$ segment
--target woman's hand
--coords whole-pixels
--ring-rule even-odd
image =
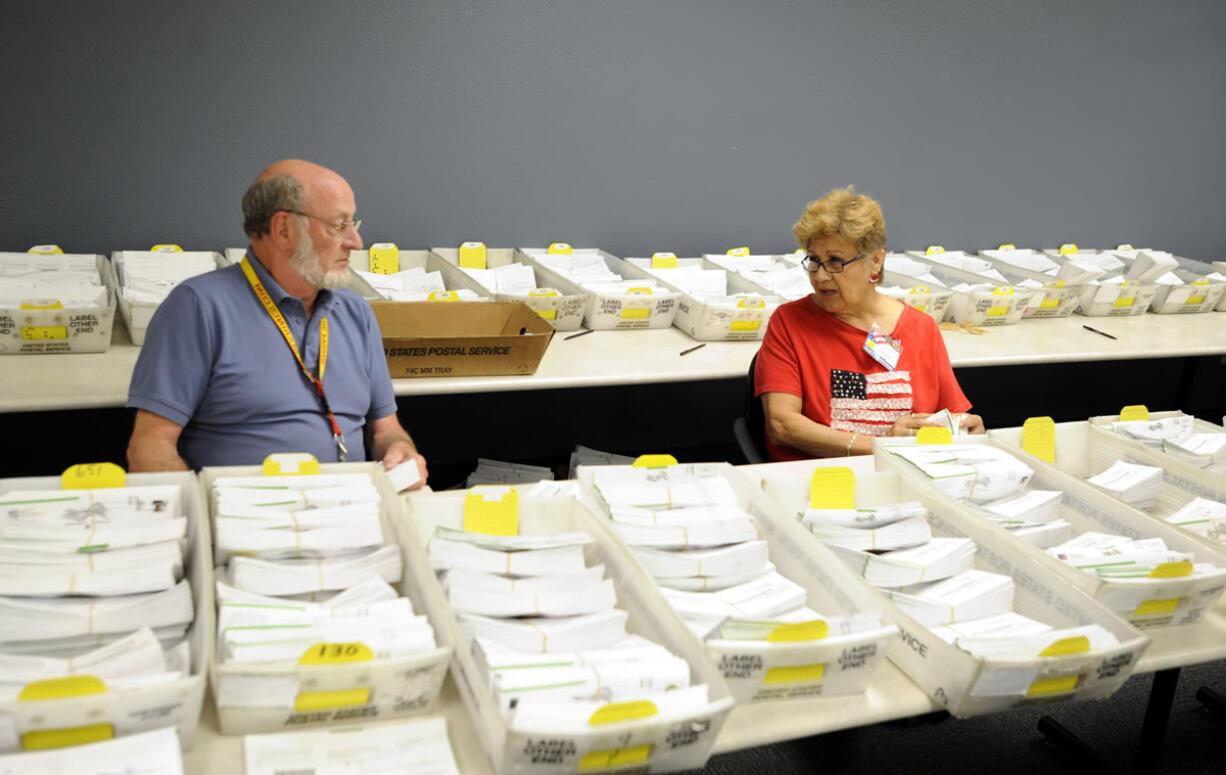
[[[962,416],[961,427],[964,432],[972,434],[982,434],[986,433],[986,429],[982,417],[978,415],[967,413]]]
[[[926,419],[931,415],[925,414],[909,414],[898,418],[888,432],[888,436],[915,436],[919,428],[928,425]]]

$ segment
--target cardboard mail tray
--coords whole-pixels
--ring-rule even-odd
[[[558,288],[539,287],[525,294],[504,293],[488,288],[466,273],[459,267],[459,248],[436,248],[429,251],[440,260],[445,276],[456,277],[458,282],[464,283],[481,293],[502,302],[523,302],[533,309],[544,319],[550,321],[557,331],[573,331],[581,327],[589,293],[570,293]],[[521,253],[509,248],[487,248],[487,268],[492,269],[514,263],[520,263],[531,267],[536,274],[538,268]],[[544,278],[538,277],[538,285]]]
[[[391,378],[531,374],[535,372],[555,331],[554,327],[525,304],[514,302],[391,302],[371,301],[381,332]]]

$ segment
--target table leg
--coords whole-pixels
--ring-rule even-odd
[[[1145,716],[1138,743],[1133,772],[1140,774],[1156,773],[1176,688],[1181,670],[1177,667],[1155,672]]]

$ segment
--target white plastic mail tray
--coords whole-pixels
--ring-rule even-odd
[[[921,499],[930,512],[928,520],[934,537],[972,538],[978,547],[973,566],[979,570],[1012,576],[1015,583],[1013,611],[1057,628],[1097,623],[1115,634],[1120,645],[1105,649],[1014,659],[984,658],[947,643],[861,579],[856,579],[874,594],[887,619],[899,627],[899,641],[890,649],[889,658],[928,694],[960,718],[1046,702],[1106,697],[1120,687],[1136,666],[1149,640],[1087,597],[1061,583],[1001,537],[981,534],[967,535],[950,516],[948,504],[919,496],[896,472],[860,473],[855,475],[854,505],[859,509]],[[809,506],[811,481],[816,468],[829,468],[832,461],[801,461],[753,467],[753,475],[765,492],[786,509],[793,521]],[[822,546],[818,538],[806,532],[809,543]]]
[[[435,634],[436,648],[432,651],[400,657],[332,664],[271,662],[225,663],[213,659],[209,672],[214,698],[223,682],[258,682],[270,679],[297,681],[298,693],[292,708],[264,707],[218,707],[217,712],[222,734],[243,734],[289,730],[319,725],[351,723],[426,713],[435,709],[454,644],[450,631],[440,621],[449,614],[422,590],[435,583],[420,546],[401,544],[403,575],[397,590],[411,601],[415,614],[427,616]],[[368,473],[381,494],[380,506],[385,543],[399,544],[397,526],[402,513],[402,504],[380,462],[319,464],[319,473]],[[217,477],[258,476],[263,472],[260,466],[208,467],[201,470],[202,489],[208,493]]]
[[[865,690],[897,635],[897,629],[885,621],[881,627],[852,635],[812,639],[784,640],[790,628],[781,627],[779,642],[707,639],[705,645],[710,657],[723,673],[738,703],[809,697],[854,694]],[[745,476],[727,463],[686,465],[681,468],[700,476],[721,477],[729,480],[738,497],[738,505],[753,517],[759,537],[767,542],[770,560],[780,574],[806,589],[806,605],[824,616],[848,616],[859,613],[881,611],[880,599],[825,546],[812,540],[812,536]],[[609,467],[580,466],[577,477],[583,488],[584,500],[607,519],[609,509],[593,485],[593,473]]]
[[[452,665],[457,687],[489,756],[494,771],[500,775],[602,771],[622,765],[636,772],[661,772],[702,768],[734,702],[722,677],[706,659],[701,647],[615,536],[574,498],[528,497],[528,487],[516,486],[519,534],[536,534],[581,531],[595,539],[584,550],[586,566],[604,564],[606,577],[614,582],[618,607],[628,612],[627,630],[663,645],[691,665],[691,684],[707,684],[710,698],[705,706],[682,717],[660,717],[643,703],[625,703],[642,707],[641,713],[622,713],[618,704],[609,705],[594,715],[582,733],[560,732],[555,729],[528,729],[511,725],[495,702],[486,675],[479,668],[452,615],[442,623],[457,644]],[[404,542],[423,554],[437,526],[463,527],[467,491],[406,494],[407,512],[400,523]],[[434,580],[425,593],[445,606],[442,588]]]
[[[61,692],[55,685],[58,681],[38,682],[52,686],[38,693],[50,698],[0,703],[0,717],[7,717],[15,727],[20,745],[26,749],[56,747],[122,736],[173,725],[185,750],[192,747],[202,709],[207,665],[212,661],[215,633],[211,539],[207,508],[197,476],[193,472],[127,473],[126,486],[179,485],[184,511],[188,521],[188,536],[184,553],[184,575],[190,582],[195,617],[186,634],[191,654],[191,674],[175,681],[139,689],[126,689],[121,693],[106,690],[105,682],[100,681],[86,694],[74,694],[79,688]],[[21,489],[61,489],[61,477],[0,479],[0,493]]]

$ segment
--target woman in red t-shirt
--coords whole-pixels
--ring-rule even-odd
[[[886,253],[886,228],[879,203],[849,188],[831,190],[825,197],[810,203],[793,229],[799,245],[808,252],[804,262],[814,294],[780,306],[770,320],[755,366],[755,392],[763,401],[768,452],[772,461],[871,453],[873,435],[914,435],[929,414],[945,409],[965,414],[972,407],[957,384],[939,328],[931,317],[877,291]],[[985,431],[978,415],[963,414],[961,427],[977,434]]]

